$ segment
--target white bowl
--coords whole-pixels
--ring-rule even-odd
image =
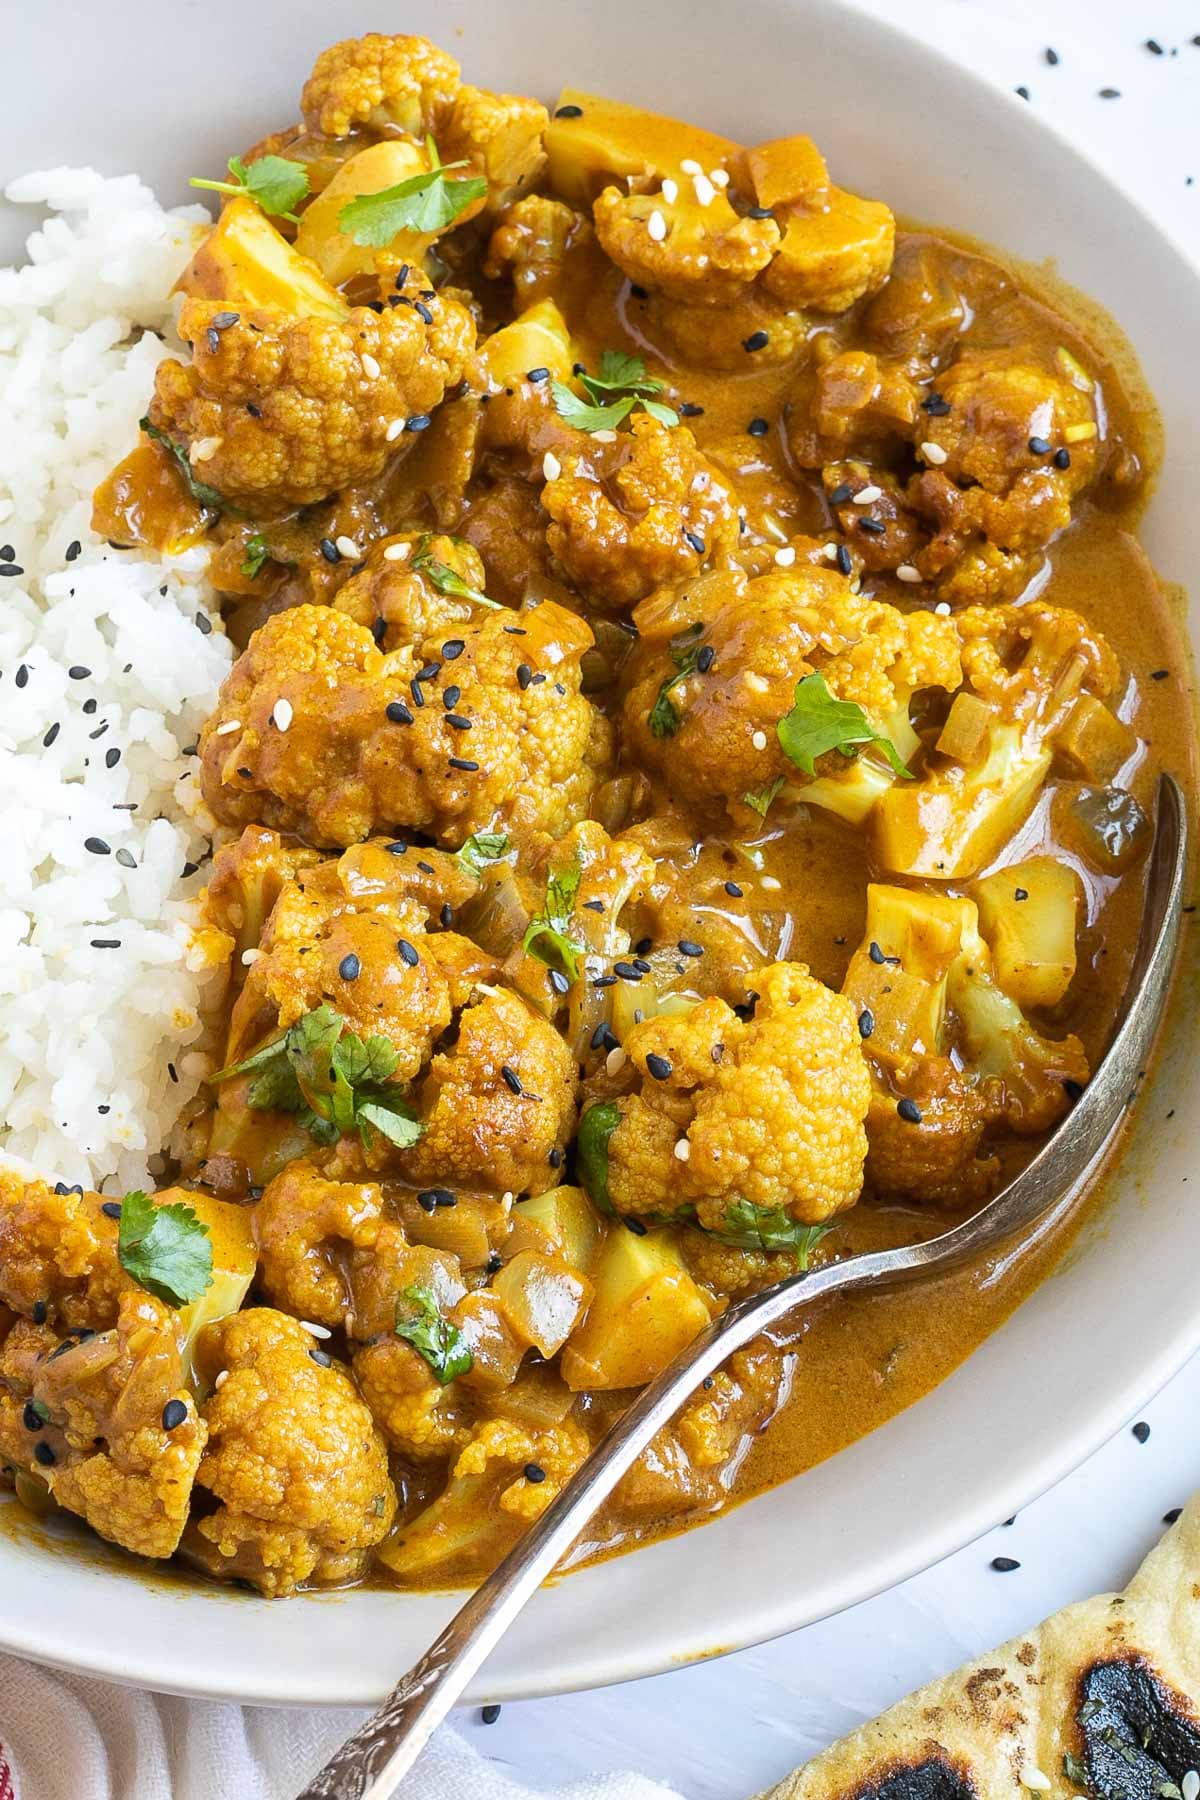
[[[908,39],[829,0],[704,9],[691,0],[608,0],[584,10],[543,0],[410,0],[398,17],[343,0],[212,0],[185,8],[136,0],[64,0],[12,10],[5,23],[6,96],[0,115],[0,177],[65,161],[145,174],[168,200],[183,199],[187,174],[219,170],[228,154],[295,116],[299,87],[317,50],[340,35],[391,27],[425,32],[459,56],[475,82],[551,97],[565,80],[677,113],[747,141],[810,131],[846,184],[886,198],[900,213],[969,231],[1029,259],[1055,258],[1063,275],[1105,305],[1129,333],[1165,415],[1169,456],[1145,534],[1160,571],[1178,582],[1200,561],[1200,441],[1193,416],[1200,389],[1200,277],[1106,176],[1028,112]],[[1200,1118],[1200,1062],[1189,1056],[1194,969],[1110,1201],[1055,1277],[934,1394],[828,1463],[691,1533],[577,1574],[539,1595],[488,1666],[475,1694],[495,1701],[618,1681],[783,1633],[869,1596],[950,1552],[1024,1505],[1110,1436],[1200,1343],[1195,1266],[1200,1257],[1200,1215],[1185,1186]],[[425,1646],[458,1603],[453,1596],[367,1592],[271,1603],[211,1587],[143,1579],[116,1555],[81,1559],[4,1532],[0,1537],[0,1647],[40,1660],[166,1690],[273,1703],[373,1702]]]

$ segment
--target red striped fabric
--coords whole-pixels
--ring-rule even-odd
[[[4,1752],[4,1747],[0,1743],[0,1800],[15,1800],[15,1791],[12,1781],[11,1773]]]

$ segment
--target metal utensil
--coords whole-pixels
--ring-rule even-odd
[[[702,1381],[737,1349],[805,1303],[855,1288],[879,1289],[944,1272],[1029,1229],[1051,1211],[1074,1198],[1097,1170],[1114,1139],[1146,1063],[1166,1000],[1178,942],[1187,866],[1188,834],[1183,796],[1172,777],[1160,779],[1155,835],[1139,942],[1123,1007],[1107,1054],[1071,1114],[1014,1181],[970,1219],[923,1243],[854,1256],[799,1274],[733,1303],[639,1394],[544,1513],[456,1614],[421,1660],[404,1676],[383,1704],[334,1755],[296,1800],[389,1800],[469,1681],[632,1463]]]

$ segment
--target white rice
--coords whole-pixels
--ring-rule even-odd
[[[113,549],[90,531],[91,491],[134,444],[159,361],[177,349],[168,292],[191,252],[201,208],[165,212],[137,178],[104,179],[91,171],[60,169],[13,181],[6,196],[50,213],[28,239],[28,265],[0,270],[0,544],[24,573],[0,578],[0,1153],[54,1179],[117,1191],[141,1184],[207,1065],[198,1049],[204,972],[189,968],[190,904],[204,877],[182,873],[209,850],[191,750],[232,657],[217,618],[204,549],[164,558]]]

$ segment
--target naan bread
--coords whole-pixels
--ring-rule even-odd
[[[1198,1495],[1146,1560],[1124,1594],[1104,1595],[1066,1608],[1024,1635],[915,1693],[825,1751],[759,1800],[1018,1800],[1023,1791],[1070,1798],[1088,1793],[1096,1800],[1198,1800],[1200,1762],[1200,1504]]]

